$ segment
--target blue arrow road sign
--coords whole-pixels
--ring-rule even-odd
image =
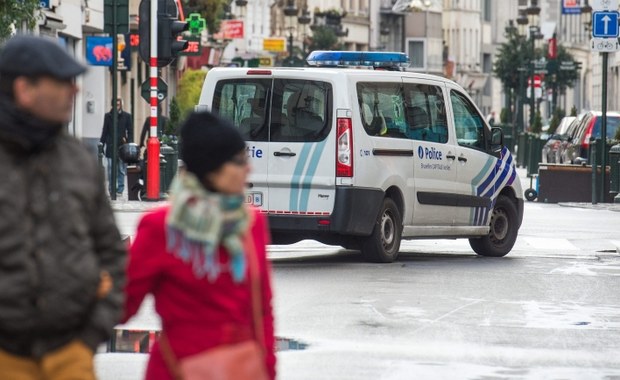
[[[592,20],[593,29],[592,30],[592,36],[596,38],[614,38],[618,37],[619,33],[619,27],[618,23],[619,17],[619,13],[616,11],[600,11],[598,12],[593,12],[592,15],[593,19]]]

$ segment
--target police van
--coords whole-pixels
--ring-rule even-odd
[[[205,108],[231,121],[245,137],[252,167],[246,200],[268,215],[273,243],[288,244],[304,239],[312,239],[361,251],[369,261],[392,263],[398,256],[401,239],[436,238],[467,238],[476,254],[487,256],[505,256],[514,245],[523,215],[523,197],[512,154],[503,145],[502,129],[489,127],[466,91],[454,82],[441,77],[397,70],[408,65],[408,57],[404,53],[319,51],[311,53],[307,60],[311,68],[213,68],[206,77],[197,108]]]

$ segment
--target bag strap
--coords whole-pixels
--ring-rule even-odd
[[[250,230],[246,234],[244,241],[247,255],[249,268],[252,304],[252,313],[254,328],[254,332],[255,338],[259,344],[261,351],[264,351],[265,342],[263,320],[263,312],[261,296],[261,289],[260,276],[257,259],[254,241]]]
[[[174,380],[183,380],[183,378],[178,361],[172,349],[165,333],[163,330],[159,338],[159,345],[161,354],[166,366],[171,373]]]
[[[244,238],[244,245],[249,268],[249,280],[251,293],[252,307],[252,315],[255,339],[259,344],[262,353],[265,354],[264,349],[265,342],[264,333],[262,308],[261,293],[260,277],[254,241],[250,231],[248,231]],[[163,359],[167,367],[175,380],[183,380],[178,360],[172,349],[164,331],[162,331],[159,340],[160,351]]]

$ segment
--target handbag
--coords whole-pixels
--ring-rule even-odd
[[[232,344],[218,346],[188,357],[178,360],[174,354],[164,331],[160,338],[160,351],[165,362],[175,380],[269,380],[265,366],[264,355],[264,337],[261,302],[260,297],[260,282],[253,240],[249,231],[244,240],[244,245],[248,256],[254,330],[254,339]]]

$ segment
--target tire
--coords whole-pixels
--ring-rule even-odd
[[[479,255],[493,257],[502,257],[509,253],[513,246],[516,240],[519,226],[516,206],[507,196],[501,195],[498,198],[492,211],[489,234],[479,238],[473,238],[469,239],[470,247]]]
[[[397,259],[399,251],[402,233],[402,218],[398,209],[394,201],[389,198],[385,198],[371,234],[368,238],[364,239],[361,245],[361,251],[366,260],[379,263],[390,263]]]
[[[526,200],[530,201],[534,201],[537,197],[538,195],[536,190],[532,189],[527,189],[524,193]]]

